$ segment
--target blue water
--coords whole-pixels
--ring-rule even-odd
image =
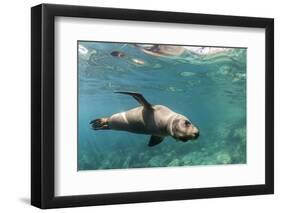
[[[220,53],[204,56],[193,53],[187,52],[180,56],[163,57],[146,54],[138,48],[131,44],[118,43],[84,42],[80,41],[79,45],[83,47],[82,52],[78,52],[78,121],[78,170],[136,168],[178,166],[238,164],[246,164],[246,49],[236,48]],[[160,145],[152,147],[147,146],[150,136],[111,130],[94,131],[89,124],[91,120],[131,109],[140,105],[132,97],[114,93],[114,91],[135,91],[141,93],[150,103],[164,105],[175,111],[188,117],[200,130],[200,138],[184,143],[167,136]],[[125,56],[120,58],[112,56],[111,52],[116,50],[124,52]],[[134,59],[142,60],[143,64],[135,64]]]

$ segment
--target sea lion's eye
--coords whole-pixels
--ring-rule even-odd
[[[189,126],[191,124],[187,119],[185,122],[185,126]]]

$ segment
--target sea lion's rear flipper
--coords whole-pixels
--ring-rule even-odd
[[[109,129],[108,118],[99,118],[94,120],[93,119],[90,123],[90,126],[91,124],[93,130],[100,130]]]
[[[123,94],[130,95],[136,100],[143,106],[146,108],[151,109],[152,107],[152,105],[141,95],[143,94],[131,92],[114,92],[117,93]]]
[[[154,146],[161,143],[163,141],[164,137],[156,136],[152,135],[148,144],[148,146],[151,146],[149,147]]]

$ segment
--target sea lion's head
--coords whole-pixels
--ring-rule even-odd
[[[194,140],[198,138],[199,136],[199,129],[194,125],[193,125],[189,119],[183,116],[179,116],[173,120],[171,125],[172,135],[176,140],[181,140],[179,141],[185,142],[189,140]]]

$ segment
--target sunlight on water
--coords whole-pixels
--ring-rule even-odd
[[[152,45],[138,45],[119,43],[85,42],[80,41],[78,47],[78,73],[79,77],[78,118],[78,170],[107,169],[157,167],[176,166],[235,164],[246,164],[246,49],[242,48],[217,49],[207,48],[196,48],[187,50],[167,49],[166,54],[149,52]],[[135,91],[141,93],[150,103],[164,105],[175,111],[188,117],[200,130],[200,137],[196,140],[189,141],[185,143],[176,140],[171,137],[166,137],[162,143],[153,147],[147,146],[150,136],[110,130],[94,131],[89,124],[91,120],[131,109],[140,105],[132,97],[123,95],[115,94],[114,91]]]

